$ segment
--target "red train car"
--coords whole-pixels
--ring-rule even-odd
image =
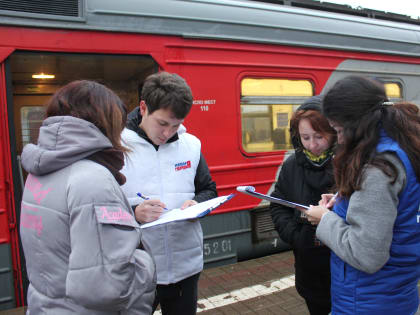
[[[306,98],[322,92],[343,76],[351,74],[372,75],[384,81],[390,99],[403,99],[420,103],[420,22],[404,16],[369,10],[353,10],[348,7],[307,0],[290,0],[287,4],[239,0],[170,0],[148,1],[122,0],[41,0],[23,1],[12,0],[0,2],[0,247],[0,310],[23,305],[26,283],[24,258],[19,248],[19,212],[25,174],[18,160],[24,145],[37,140],[38,130],[44,115],[43,103],[61,86],[75,79],[97,80],[114,89],[131,109],[138,105],[142,83],[147,75],[162,70],[179,73],[193,87],[194,105],[185,123],[188,130],[201,139],[204,153],[220,195],[232,193],[238,185],[254,185],[258,192],[269,193],[283,161],[292,148],[289,138],[288,124],[292,113]],[[273,227],[266,203],[238,194],[234,199],[201,220],[205,236],[204,249],[206,266],[233,262],[285,249],[286,245],[280,241]]]

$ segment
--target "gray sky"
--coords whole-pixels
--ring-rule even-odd
[[[321,2],[328,2],[342,4],[347,4],[354,8],[356,8],[360,6],[364,8],[373,9],[388,12],[397,13],[407,15],[417,19],[420,15],[420,0],[321,0]]]

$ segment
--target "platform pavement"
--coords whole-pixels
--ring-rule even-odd
[[[199,282],[199,292],[198,315],[204,315],[259,314],[263,315],[270,314],[275,314],[279,315],[288,314],[300,315],[309,314],[303,298],[298,295],[294,285],[294,259],[292,251],[288,251],[255,259],[215,268],[207,269],[202,272]],[[420,280],[418,283],[420,297]],[[414,315],[420,315],[420,310]],[[155,312],[156,315],[160,313]]]
[[[228,265],[206,269],[201,273],[199,284],[199,299],[197,311],[199,315],[220,314],[293,314],[298,315],[309,314],[302,299],[297,293],[294,287],[294,259],[291,251]],[[0,311],[0,315],[24,315],[24,308],[14,309],[15,310]],[[158,309],[153,315],[162,314]]]
[[[199,293],[198,312],[200,315],[233,314],[275,314],[280,315],[287,314],[304,315],[309,314],[304,301],[298,294],[294,286],[294,259],[292,251],[286,251],[286,252],[215,268],[206,269],[202,272],[199,282]]]
[[[309,314],[303,300],[298,294],[294,286],[294,258],[291,250],[281,253],[224,266],[207,269],[202,272],[199,282],[199,297],[197,315],[233,315],[258,314],[265,315],[275,314],[279,315],[288,314],[298,315]],[[24,308],[14,309],[15,310],[0,311],[0,315],[24,315]],[[156,311],[153,315],[158,315],[161,311]],[[415,314],[420,315],[420,311]]]

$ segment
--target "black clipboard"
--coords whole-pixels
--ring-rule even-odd
[[[296,203],[282,199],[274,197],[256,192],[255,193],[255,188],[252,186],[237,186],[237,191],[257,198],[266,200],[275,203],[283,205],[292,208],[294,208],[300,211],[305,211],[309,210],[309,207],[301,204]]]

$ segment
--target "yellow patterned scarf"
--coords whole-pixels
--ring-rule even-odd
[[[305,149],[303,149],[303,151],[307,158],[314,163],[318,164],[322,164],[325,160],[330,158],[333,154],[332,150],[329,149],[323,152],[321,155],[317,156]]]

